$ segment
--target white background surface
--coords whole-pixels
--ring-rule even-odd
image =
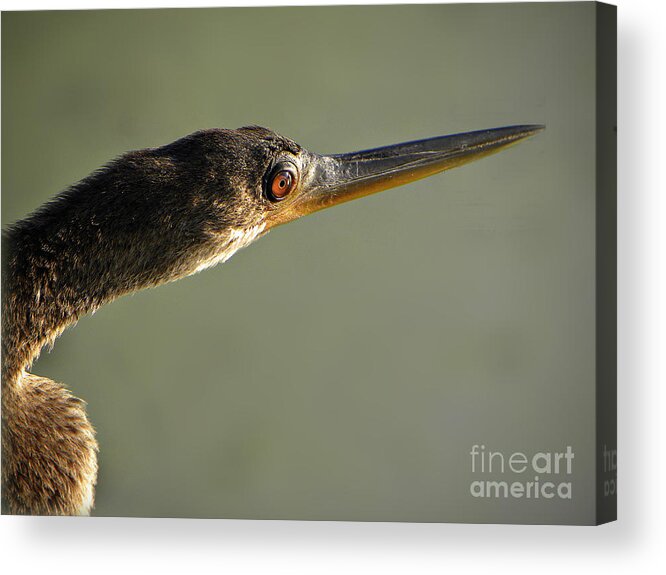
[[[663,2],[656,0],[618,0],[619,132],[619,287],[619,521],[599,528],[402,524],[333,523],[200,520],[37,518],[4,517],[0,518],[0,558],[4,572],[70,573],[82,570],[105,573],[118,571],[187,572],[204,569],[237,573],[428,573],[432,572],[469,573],[661,573],[665,572],[663,514],[666,485],[665,410],[664,336],[666,283],[664,269],[666,190],[663,177],[666,149],[663,143],[666,63]],[[152,1],[130,2],[14,1],[0,0],[1,10],[30,9],[182,6],[185,2]],[[192,2],[195,6],[276,4],[280,2]]]

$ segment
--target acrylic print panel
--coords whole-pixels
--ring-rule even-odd
[[[265,125],[319,154],[334,154],[453,133],[520,124],[546,124],[546,131],[498,155],[396,189],[325,210],[276,229],[225,263],[184,280],[120,299],[79,320],[30,370],[61,382],[85,401],[100,447],[94,516],[126,516],[590,524],[595,522],[595,105],[597,8],[591,3],[320,7],[3,13],[2,228],[24,217],[57,193],[125,151],[164,145],[201,128]]]

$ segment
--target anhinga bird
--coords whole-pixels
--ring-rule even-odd
[[[425,177],[493,153],[540,131],[542,126],[514,126],[422,140],[342,155],[322,156],[307,151],[293,141],[262,127],[246,127],[236,130],[214,129],[197,132],[165,146],[127,153],[71,187],[10,228],[4,236],[2,292],[2,475],[3,511],[15,514],[88,514],[93,504],[97,470],[97,447],[94,431],[86,416],[83,404],[60,384],[27,371],[42,349],[83,315],[124,294],[176,280],[221,262],[271,229],[318,210]]]

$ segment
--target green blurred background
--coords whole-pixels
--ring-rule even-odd
[[[337,153],[448,133],[519,123],[547,123],[547,132],[508,151],[444,175],[322,212],[277,230],[221,266],[176,283],[118,300],[63,335],[52,353],[44,352],[32,371],[62,381],[87,402],[101,448],[96,515],[455,521],[591,522],[594,475],[594,8],[591,3],[275,8],[4,13],[2,17],[2,224],[14,221],[115,156],[129,149],[161,145],[200,128],[265,124],[319,153]],[[469,496],[469,450],[477,442],[506,452],[575,449],[574,501],[478,500]]]

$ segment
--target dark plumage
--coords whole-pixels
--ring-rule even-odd
[[[71,396],[61,384],[26,372],[42,349],[81,316],[122,295],[184,277],[225,259],[272,228],[317,210],[447,169],[500,149],[538,131],[538,126],[520,126],[421,141],[342,156],[316,156],[288,139],[260,127],[202,130],[163,147],[127,153],[67,190],[3,233],[2,308],[2,511],[17,514],[87,514],[92,506],[97,467],[94,431],[86,417],[83,402]]]

